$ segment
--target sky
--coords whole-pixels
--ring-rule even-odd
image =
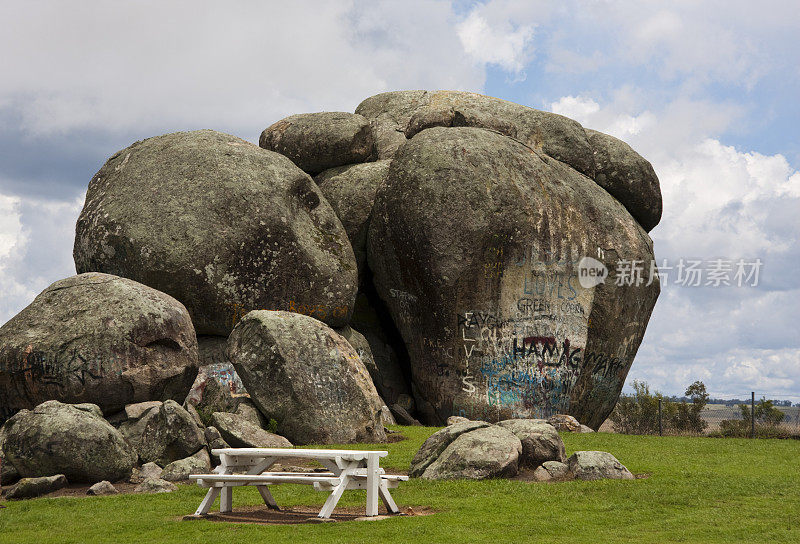
[[[800,266],[800,20],[791,1],[615,1],[361,2],[171,2],[156,1],[0,2],[0,229],[0,324],[10,319],[50,283],[75,273],[72,252],[75,225],[89,180],[108,157],[137,140],[167,132],[213,128],[256,142],[262,129],[290,114],[319,111],[352,111],[365,97],[393,89],[447,89],[479,92],[572,117],[585,126],[622,138],[652,163],[660,180],[664,203],[663,222],[651,232],[657,260],[667,277],[630,375],[667,394],[680,394],[693,381],[702,380],[714,396],[745,397],[750,393],[800,402],[800,290],[793,274]],[[751,264],[761,260],[757,285],[753,276],[741,286],[705,286],[713,261]],[[679,262],[700,261],[703,286],[689,286],[677,282]]]

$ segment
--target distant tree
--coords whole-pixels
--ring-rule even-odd
[[[621,395],[612,413],[609,417],[616,431],[623,434],[655,434],[658,429],[658,404],[659,398],[663,398],[660,393],[651,394],[648,383],[642,381],[634,380],[633,385],[634,395]]]
[[[754,413],[756,424],[772,427],[776,427],[783,421],[786,416],[784,412],[775,407],[772,400],[767,400],[763,397],[755,407]],[[750,421],[751,415],[751,407],[742,403],[739,407],[744,420]]]
[[[708,402],[709,397],[705,386],[702,381],[695,381],[685,390],[685,396],[691,400],[691,405],[684,400],[677,404],[670,411],[671,415],[669,423],[669,427],[679,432],[702,433],[709,424],[702,417],[702,412]]]

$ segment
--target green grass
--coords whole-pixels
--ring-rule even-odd
[[[568,451],[592,449],[610,451],[635,473],[649,473],[649,478],[632,481],[569,482],[548,485],[504,480],[476,482],[430,482],[413,479],[392,492],[399,505],[426,505],[439,511],[431,516],[401,517],[375,522],[350,522],[288,526],[263,526],[180,520],[183,515],[194,512],[205,490],[188,484],[172,494],[82,498],[40,499],[6,503],[7,509],[0,509],[0,542],[29,543],[109,542],[174,543],[391,542],[411,543],[462,542],[544,542],[549,543],[662,542],[800,542],[800,441],[633,436],[598,434],[563,435]],[[401,427],[408,441],[367,448],[390,450],[383,466],[405,469],[422,441],[436,429]],[[280,505],[322,504],[326,495],[305,486],[277,486],[273,492]],[[261,503],[255,488],[234,490],[234,507]],[[348,491],[339,504],[343,506],[364,506],[364,492]]]

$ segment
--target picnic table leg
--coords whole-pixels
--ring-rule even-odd
[[[225,485],[221,488],[220,509],[221,513],[232,512],[232,486]]]
[[[367,455],[367,493],[366,516],[376,516],[378,513],[378,504],[379,486],[381,479],[378,467],[379,463],[379,459],[377,455]]]
[[[206,495],[196,511],[194,515],[203,515],[208,514],[213,503],[216,498],[220,492],[220,488],[216,487],[211,487],[208,491]]]
[[[268,508],[275,510],[280,510],[275,500],[267,486],[256,486],[263,499]]]
[[[347,489],[352,474],[359,466],[360,462],[350,462],[340,473],[336,474],[340,479],[340,483],[335,487],[324,504],[318,516],[325,519],[329,518],[343,493]]]
[[[380,496],[383,502],[387,509],[391,513],[399,513],[399,509],[391,496],[388,486],[388,482],[386,480],[382,480],[380,484],[379,491]]]

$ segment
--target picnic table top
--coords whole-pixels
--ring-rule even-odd
[[[388,456],[388,451],[380,450],[345,450],[323,449],[283,448],[224,448],[220,449],[213,449],[211,454],[218,455],[226,455],[248,457],[291,457],[329,459],[338,457],[352,459],[363,459],[370,455],[376,455],[380,457]]]

